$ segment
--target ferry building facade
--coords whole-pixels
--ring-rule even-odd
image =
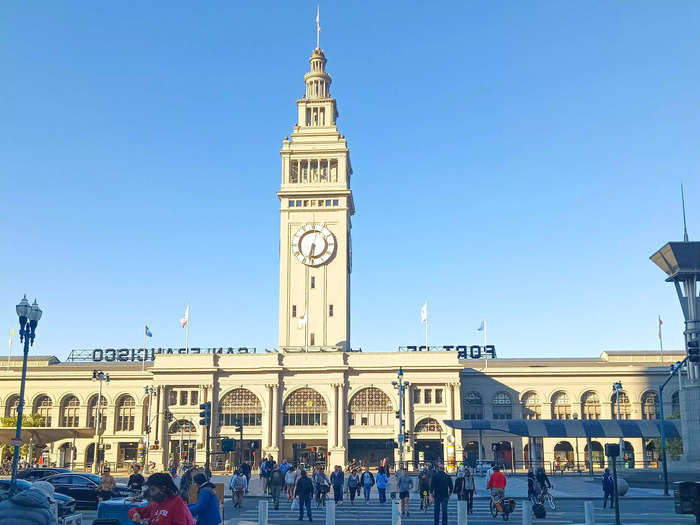
[[[173,458],[204,463],[205,431],[199,423],[199,403],[212,402],[212,450],[219,452],[221,437],[242,438],[231,460],[259,463],[261,456],[315,463],[376,465],[384,458],[398,462],[399,411],[405,422],[404,459],[415,462],[490,459],[518,467],[528,463],[533,445],[538,448],[537,457],[550,464],[587,461],[587,442],[545,438],[537,443],[511,434],[454,430],[445,420],[654,419],[659,414],[658,385],[667,378],[667,365],[685,356],[667,354],[665,363],[653,352],[604,352],[599,358],[539,359],[474,359],[452,349],[424,351],[353,352],[350,341],[350,277],[352,269],[351,219],[355,211],[351,185],[352,170],[347,139],[337,130],[338,108],[330,93],[331,80],[323,51],[317,47],[312,53],[303,96],[297,102],[297,121],[281,149],[279,338],[276,352],[205,353],[193,348],[186,353],[160,354],[143,364],[141,351],[101,350],[85,362],[61,362],[50,355],[30,358],[24,411],[42,415],[41,428],[25,429],[24,437],[47,462],[78,469],[91,467],[97,443],[100,459],[118,467],[145,460],[164,466]],[[16,414],[21,363],[17,358],[0,378],[0,411],[6,418]],[[637,436],[624,444],[636,467],[657,467],[654,443]],[[394,384],[400,367],[409,383],[402,407]],[[678,414],[678,389],[671,389],[664,402],[666,415]],[[616,439],[602,439],[591,442],[595,467],[601,467],[603,445]],[[110,374],[99,397],[97,382],[91,380],[95,369]],[[619,412],[611,387],[617,380],[623,383]],[[216,453],[211,461],[216,468],[228,456]]]

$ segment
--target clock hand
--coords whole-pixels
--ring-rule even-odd
[[[309,254],[309,257],[312,258],[314,257],[315,247],[315,243],[312,243],[311,246]]]

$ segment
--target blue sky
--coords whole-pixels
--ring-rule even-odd
[[[431,344],[478,344],[478,323],[486,318],[489,338],[503,357],[595,356],[605,349],[658,349],[657,315],[663,315],[666,348],[681,348],[682,317],[673,288],[647,257],[665,242],[682,238],[679,183],[685,180],[690,238],[700,239],[700,179],[698,175],[700,6],[695,2],[656,3],[604,2],[401,2],[324,2],[321,6],[322,41],[340,110],[339,129],[348,137],[354,170],[353,187],[357,211],[353,220],[352,345],[376,352],[423,341],[419,307],[429,298]],[[0,327],[16,324],[14,306],[23,293],[37,297],[44,311],[34,352],[65,357],[71,348],[141,346],[144,321],[153,329],[153,346],[181,346],[185,339],[177,321],[191,303],[191,346],[277,346],[279,148],[292,127],[315,37],[314,2],[157,2],[75,3],[5,2],[0,15],[0,178],[3,188],[0,254]]]

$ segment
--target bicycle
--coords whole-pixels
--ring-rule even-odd
[[[325,508],[326,505],[327,495],[328,490],[325,486],[318,489],[316,496],[316,508],[318,509],[322,507]]]
[[[549,491],[545,488],[540,498],[542,503],[547,505],[552,511],[556,510],[556,505],[553,497]]]
[[[511,512],[510,500],[506,500],[506,498],[498,498],[492,495],[490,500],[490,504],[489,506],[491,515],[494,519],[498,517],[500,513],[503,517],[504,521],[507,521]]]
[[[428,491],[422,491],[421,498],[421,508],[425,511],[423,512],[427,512],[430,505],[430,497]]]

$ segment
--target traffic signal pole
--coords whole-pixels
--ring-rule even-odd
[[[211,477],[210,462],[210,455],[211,451],[210,440],[211,412],[211,402],[207,400],[207,402],[200,404],[200,425],[205,426],[206,432],[206,441],[205,452],[206,456],[205,461],[205,473],[207,477]]]

